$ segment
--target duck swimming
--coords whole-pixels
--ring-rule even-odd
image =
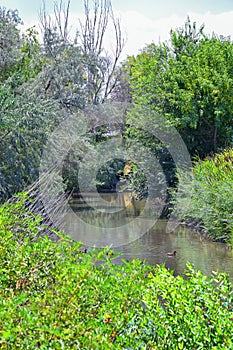
[[[172,252],[168,252],[167,255],[168,257],[172,257],[176,256],[176,251]]]

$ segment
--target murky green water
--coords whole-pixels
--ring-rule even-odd
[[[101,198],[90,194],[85,197],[85,201],[81,199],[74,200],[71,204],[72,211],[66,216],[66,232],[71,234],[75,240],[84,242],[85,246],[92,246],[101,247],[113,245],[115,252],[122,252],[122,257],[115,260],[116,265],[121,263],[121,258],[130,260],[137,258],[144,260],[153,265],[162,264],[173,270],[175,274],[183,274],[187,262],[192,263],[198,269],[202,270],[204,274],[211,275],[212,270],[224,271],[228,273],[233,283],[233,250],[231,250],[224,244],[211,242],[203,239],[200,235],[179,226],[173,232],[167,233],[166,230],[167,221],[155,220],[154,218],[159,215],[160,209],[159,205],[145,207],[145,202],[135,203],[131,204],[128,193],[116,194],[101,194]],[[177,251],[176,257],[167,257],[167,252],[171,252],[175,250]]]

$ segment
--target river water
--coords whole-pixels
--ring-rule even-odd
[[[104,194],[85,194],[84,198],[73,199],[70,204],[71,210],[66,217],[66,227],[65,231],[72,236],[75,240],[83,242],[85,247],[97,247],[112,246],[115,252],[119,252],[123,255],[113,261],[117,264],[120,264],[122,258],[129,260],[136,258],[143,260],[152,265],[163,264],[168,268],[173,270],[175,274],[183,274],[186,267],[187,262],[192,263],[196,269],[200,269],[205,275],[210,276],[212,271],[224,271],[228,273],[233,283],[233,252],[226,244],[216,243],[206,240],[200,235],[179,225],[171,232],[166,232],[167,222],[162,220],[155,220],[156,216],[159,217],[160,207],[156,205],[145,206],[145,201],[132,203],[128,193],[106,193]],[[177,251],[176,257],[168,257],[166,252],[172,252]]]

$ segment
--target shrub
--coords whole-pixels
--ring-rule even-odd
[[[216,154],[213,158],[207,158],[203,161],[197,161],[193,168],[193,177],[192,181],[185,173],[180,172],[178,173],[179,185],[184,194],[184,199],[186,193],[191,193],[191,200],[189,204],[179,199],[176,203],[177,209],[178,217],[187,220],[191,218],[197,219],[203,222],[205,229],[214,240],[219,241],[230,242],[233,238],[233,198],[232,194],[233,186],[233,149],[229,149],[220,154]]]
[[[123,265],[115,266],[113,262],[115,255],[107,254],[109,247],[101,250],[91,249],[87,254],[82,250],[79,243],[73,241],[62,233],[57,232],[60,238],[57,243],[46,237],[39,237],[41,218],[25,211],[22,200],[13,204],[5,203],[0,209],[0,262],[1,266],[0,289],[1,293],[0,300],[0,349],[145,349],[231,349],[233,345],[232,339],[233,301],[232,288],[225,273],[215,274],[209,279],[189,265],[185,278],[180,276],[176,277],[163,266],[151,267],[138,260],[130,262],[124,261]]]

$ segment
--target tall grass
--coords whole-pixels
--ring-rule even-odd
[[[185,205],[185,203],[181,201],[181,203],[176,202],[178,217],[187,220],[194,218],[203,222],[205,230],[214,240],[233,243],[233,148],[225,150],[221,154],[217,154],[211,158],[209,157],[202,161],[198,160],[194,165],[193,170],[193,177],[192,181],[186,174],[178,171],[178,176],[180,187],[184,194],[184,198],[186,193],[191,193],[191,200],[189,204]]]

